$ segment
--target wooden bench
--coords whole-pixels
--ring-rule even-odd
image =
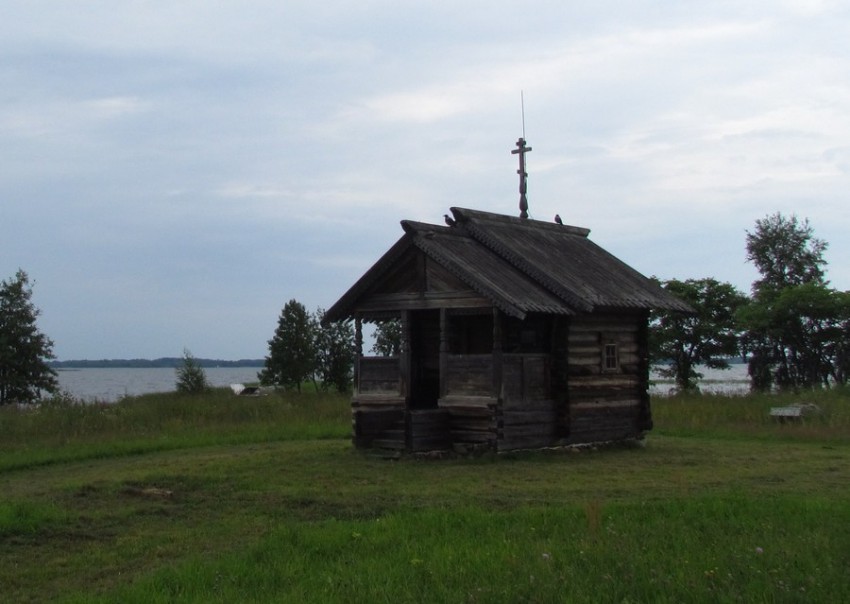
[[[806,417],[820,414],[821,410],[818,406],[812,403],[802,403],[783,407],[773,407],[770,411],[770,416],[781,423],[788,421],[801,421]]]

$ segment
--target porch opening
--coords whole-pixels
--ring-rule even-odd
[[[409,323],[410,337],[410,409],[427,409],[436,408],[440,391],[439,356],[440,336],[440,317],[439,310],[417,310],[410,313]]]

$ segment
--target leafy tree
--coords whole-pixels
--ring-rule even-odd
[[[351,321],[341,321],[325,324],[323,321],[325,312],[321,308],[316,311],[316,317],[318,325],[317,338],[317,372],[323,389],[333,386],[340,393],[349,391],[351,387],[353,374],[353,366],[355,358],[355,339],[353,326]]]
[[[27,273],[19,269],[13,279],[0,281],[0,405],[16,402],[29,403],[39,399],[43,391],[54,393],[58,391],[58,384],[55,371],[48,365],[48,361],[54,358],[52,348],[54,343],[37,329],[36,320],[40,312],[31,301],[32,291]]]
[[[775,384],[781,388],[819,387],[837,383],[846,383],[850,354],[850,293],[837,291],[819,283],[806,284],[786,287],[770,296],[762,296],[739,313],[739,320],[749,328],[743,341],[751,356],[749,365],[753,388],[761,390],[768,389]]]
[[[265,359],[264,369],[257,375],[261,384],[285,387],[295,387],[300,393],[302,382],[308,379],[314,374],[316,367],[316,333],[315,322],[303,305],[292,299],[282,309],[274,336],[269,342],[269,354]]]
[[[176,387],[178,392],[189,394],[199,394],[209,390],[209,385],[206,374],[201,366],[188,349],[183,350],[182,364],[176,369],[177,380]]]
[[[398,356],[401,351],[401,322],[397,319],[390,319],[383,321],[377,322],[374,335],[375,341],[370,351],[380,356]]]
[[[752,284],[754,297],[769,296],[787,287],[811,283],[825,284],[823,267],[827,264],[823,256],[828,246],[827,243],[814,237],[813,229],[806,218],[801,223],[793,213],[789,219],[778,212],[756,222],[755,230],[746,234],[746,259],[754,264],[763,277]]]
[[[727,358],[738,353],[738,334],[735,328],[734,318],[737,310],[747,303],[747,298],[730,284],[719,282],[711,278],[680,281],[673,279],[662,283],[662,287],[690,305],[696,311],[692,314],[668,311],[654,311],[650,326],[650,357],[653,364],[667,364],[660,371],[661,375],[675,379],[677,387],[683,391],[696,389],[696,380],[704,376],[694,368],[699,364],[714,368],[725,369],[729,367]]]
[[[786,390],[827,385],[833,381],[844,381],[846,373],[842,368],[846,361],[846,295],[829,288],[824,275],[826,242],[816,238],[807,220],[800,221],[793,215],[789,218],[777,213],[756,222],[756,228],[746,238],[747,260],[753,262],[762,277],[753,282],[753,302],[739,313],[739,320],[746,329],[742,342],[749,359],[749,371],[753,389],[762,390],[777,386]]]

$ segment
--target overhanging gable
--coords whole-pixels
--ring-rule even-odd
[[[457,224],[478,241],[575,309],[585,312],[600,308],[625,309],[662,309],[689,312],[690,307],[652,281],[588,239],[589,229],[460,208],[451,208]]]

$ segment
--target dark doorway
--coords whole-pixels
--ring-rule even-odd
[[[423,310],[410,312],[410,344],[411,408],[420,409],[436,408],[439,395],[440,376],[439,371],[440,319],[439,310]]]

